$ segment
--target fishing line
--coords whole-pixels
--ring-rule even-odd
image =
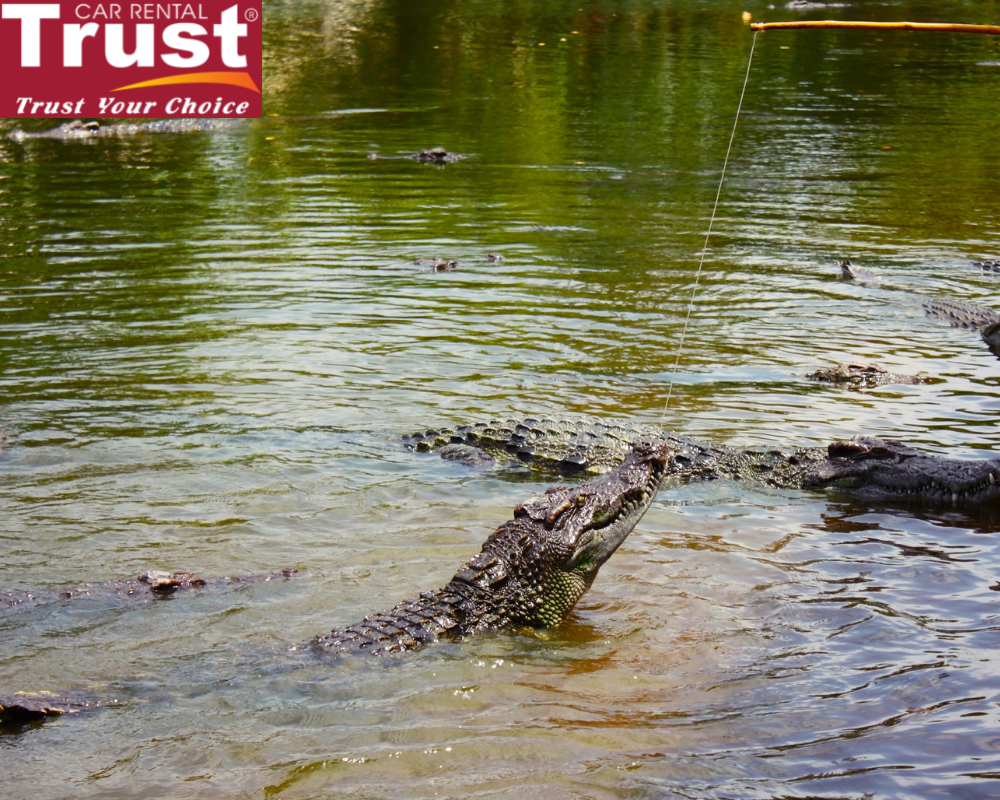
[[[668,392],[661,418],[661,425],[665,422],[667,410],[672,396],[672,391],[687,332],[692,311],[697,293],[709,242],[720,199],[727,168],[748,83],[753,55],[758,32],[755,30],[752,42],[743,86],[738,105],[714,203],[689,302],[668,387]]]
[[[1000,35],[1000,26],[940,23],[884,22],[837,21],[828,20],[769,23],[752,23],[754,33],[743,86],[711,216],[705,238],[679,342],[675,361],[668,386],[668,391],[661,419],[661,426],[665,421],[669,405],[697,291],[717,210],[749,78],[751,65],[758,32],[771,29],[820,28],[892,30],[924,32],[949,32]]]

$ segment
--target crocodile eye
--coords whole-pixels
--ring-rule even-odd
[[[586,499],[585,495],[579,495],[578,499],[577,500],[577,504],[581,506],[585,503]]]

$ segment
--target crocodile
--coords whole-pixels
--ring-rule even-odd
[[[666,485],[695,480],[732,479],[768,487],[841,492],[870,500],[972,505],[1000,501],[1000,459],[967,460],[951,459],[925,453],[896,441],[861,435],[852,439],[832,442],[827,447],[775,448],[736,448],[700,441],[629,422],[620,423],[590,418],[574,419],[528,418],[499,420],[414,433],[403,437],[404,447],[421,452],[438,451],[443,458],[486,467],[501,461],[513,461],[562,473],[598,474],[622,462],[636,442],[661,438],[670,445],[665,480]]]
[[[930,298],[921,303],[927,314],[945,320],[954,327],[973,329],[977,330],[994,353],[1000,356],[1000,313],[992,309],[968,301],[937,298]]]
[[[95,601],[99,608],[117,608],[135,603],[165,601],[192,590],[228,589],[250,584],[292,579],[301,575],[296,568],[286,568],[276,572],[241,576],[205,578],[190,572],[146,571],[136,577],[51,590],[0,590],[0,611],[7,610],[11,613],[19,613],[25,606],[86,600]],[[0,695],[0,733],[20,730],[29,725],[59,716],[79,714],[118,705],[120,701],[115,697],[78,689],[61,689],[54,692],[20,692],[9,695]]]
[[[424,258],[415,260],[413,264],[420,267],[428,268],[433,271],[440,272],[455,271],[458,265],[458,260],[449,260],[441,258],[430,259]]]
[[[468,156],[454,152],[451,152],[442,147],[434,147],[436,148],[422,149],[415,153],[397,156],[388,156],[373,152],[368,154],[368,158],[374,160],[378,159],[383,160],[406,159],[414,160],[423,163],[432,163],[441,164],[458,162],[467,158]]]
[[[945,320],[954,327],[974,329],[979,332],[990,349],[995,355],[1000,356],[1000,313],[993,309],[968,301],[943,298],[925,298],[920,301],[922,309],[930,316]],[[872,270],[854,265],[850,260],[845,259],[838,262],[843,279],[869,283],[879,283],[882,279]],[[992,269],[995,262],[974,262],[984,270]]]
[[[630,533],[651,504],[664,477],[672,446],[664,439],[635,442],[619,465],[600,476],[575,487],[556,486],[516,507],[512,519],[502,524],[483,544],[481,552],[464,565],[444,587],[370,616],[355,624],[336,629],[317,638],[316,643],[321,648],[381,656],[403,653],[440,639],[459,639],[484,631],[496,631],[510,626],[547,627],[558,625],[592,584],[599,570]]]
[[[636,442],[619,466],[582,485],[570,487],[557,486],[515,507],[513,517],[489,536],[478,554],[462,567],[445,587],[351,625],[317,637],[310,643],[322,652],[349,652],[378,657],[404,653],[440,639],[456,639],[509,627],[549,627],[558,625],[592,584],[600,568],[628,536],[653,501],[665,474],[670,445],[661,438]],[[77,714],[115,705],[119,701],[79,690],[0,695],[0,729],[16,730],[59,716]],[[113,592],[166,591],[204,585],[206,581],[189,573],[145,573],[137,579],[109,584]]]
[[[117,700],[98,698],[88,692],[77,690],[69,690],[57,692],[22,692],[11,695],[0,695],[0,731],[5,728],[20,728],[29,724],[64,715],[92,711],[99,708],[117,705]]]
[[[921,302],[928,315],[946,320],[954,327],[975,329],[981,332],[1000,323],[1000,314],[994,310],[969,301],[940,298],[929,298]]]
[[[29,603],[34,604],[90,598],[99,598],[116,605],[122,602],[166,599],[186,590],[208,588],[226,588],[251,583],[257,583],[296,578],[300,571],[294,568],[286,568],[274,573],[243,576],[205,578],[191,572],[146,571],[134,578],[126,578],[100,583],[88,583],[51,590],[0,590],[0,609],[18,607]]]
[[[152,120],[141,122],[123,122],[104,125],[96,121],[85,122],[79,119],[64,123],[54,128],[39,132],[27,132],[18,128],[8,134],[9,139],[19,142],[38,139],[78,140],[127,136],[148,133],[186,133],[200,131],[212,131],[229,129],[244,124],[243,119],[228,119],[174,118]]]
[[[855,389],[871,388],[893,384],[921,384],[930,382],[929,376],[923,372],[913,375],[894,373],[878,364],[863,362],[853,362],[849,364],[837,364],[832,367],[822,368],[806,376],[810,380],[831,383]]]
[[[459,260],[452,260],[440,257],[432,258],[420,258],[413,261],[413,265],[436,272],[447,272],[454,271],[459,268],[460,264]],[[485,257],[485,262],[491,264],[498,264],[505,262],[505,257],[498,253],[488,253]]]
[[[929,455],[899,443],[863,436],[818,447],[791,450],[731,448],[665,433],[647,426],[590,419],[565,420],[526,418],[494,421],[421,432],[404,437],[404,445],[421,452],[437,450],[445,457],[468,461],[477,452],[479,464],[503,459],[524,462],[561,472],[598,474],[578,487],[557,486],[515,507],[513,517],[490,535],[480,550],[444,587],[319,636],[308,643],[313,649],[378,657],[402,654],[439,640],[457,640],[485,631],[558,625],[591,586],[599,570],[632,531],[664,483],[731,478],[768,486],[840,491],[875,500],[982,503],[1000,501],[1000,460],[961,461]],[[54,717],[114,705],[118,701],[72,690],[55,693],[25,693],[0,697],[0,726],[17,728]],[[206,583],[190,573],[146,573],[134,582],[122,582],[123,591],[143,589],[162,593]]]

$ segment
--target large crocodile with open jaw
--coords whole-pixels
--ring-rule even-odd
[[[976,503],[1000,500],[1000,461],[961,461],[928,455],[902,444],[868,437],[836,442],[826,447],[757,450],[730,448],[663,433],[647,426],[591,420],[526,419],[489,422],[404,436],[405,445],[422,452],[440,448],[442,457],[477,464],[512,458],[562,472],[608,472],[575,488],[556,487],[518,506],[512,519],[489,536],[481,551],[445,587],[318,638],[319,646],[382,655],[408,651],[443,637],[458,638],[511,625],[548,626],[558,624],[590,586],[599,569],[632,530],[663,483],[727,478],[786,488],[829,489],[874,499],[959,503]]]
[[[769,486],[842,491],[878,500],[966,503],[1000,502],[1000,460],[962,461],[931,456],[898,443],[863,437],[819,447],[790,450],[730,448],[667,434],[646,426],[588,419],[562,420],[525,418],[442,429],[403,437],[407,446],[420,451],[440,450],[443,456],[481,464],[500,459],[517,460],[564,472],[604,472],[575,488],[556,487],[515,507],[514,517],[489,536],[479,553],[460,569],[445,587],[315,638],[316,648],[378,656],[407,652],[440,639],[455,639],[512,626],[543,627],[558,625],[592,584],[599,570],[632,531],[664,482],[732,478]],[[0,725],[20,725],[115,704],[77,692],[0,695]],[[206,583],[188,573],[153,573],[125,587],[160,592]]]
[[[314,640],[322,648],[380,656],[406,652],[442,638],[458,639],[481,632],[513,626],[547,627],[557,625],[591,585],[601,567],[635,527],[652,502],[663,479],[671,446],[662,439],[636,443],[619,466],[595,479],[574,488],[556,487],[515,507],[513,519],[501,525],[485,542],[480,553],[463,566],[445,587],[344,628],[338,628]],[[84,692],[70,690],[0,695],[0,727],[18,727],[63,715],[80,713],[116,704],[115,699],[103,699]],[[137,582],[143,589],[150,581],[164,588],[205,584],[187,573],[157,575]]]
[[[826,447],[743,449],[703,442],[640,425],[584,418],[567,420],[526,418],[501,420],[429,431],[403,437],[404,445],[418,451],[440,450],[441,457],[473,464],[490,464],[497,460],[517,461],[563,473],[584,472],[599,473],[622,462],[636,442],[659,437],[669,444],[666,483],[676,483],[694,480],[734,479],[769,487],[838,491],[869,499],[894,501],[975,504],[1000,501],[1000,460],[957,460],[931,455],[899,443],[866,436],[835,442]]]
[[[501,525],[485,542],[480,553],[458,571],[448,585],[344,628],[338,628],[316,640],[319,645],[337,650],[383,655],[408,651],[441,638],[462,638],[485,630],[498,630],[508,626],[545,627],[557,625],[591,585],[600,568],[627,537],[652,502],[664,476],[672,446],[662,439],[637,442],[619,466],[597,478],[573,488],[555,487],[515,507],[513,519]]]

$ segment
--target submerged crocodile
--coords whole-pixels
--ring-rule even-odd
[[[674,483],[695,480],[733,479],[776,488],[797,488],[842,492],[872,500],[975,504],[1000,501],[1000,460],[957,460],[931,455],[897,442],[862,436],[821,447],[785,448],[733,448],[670,434],[648,426],[586,418],[572,419],[527,418],[500,420],[422,432],[403,437],[404,446],[423,452],[438,450],[443,458],[486,466],[499,460],[516,461],[564,473],[600,473],[621,463],[636,442],[661,437],[669,446],[665,482]]]
[[[978,331],[993,353],[1000,356],[1000,313],[993,309],[968,301],[943,298],[923,298],[920,302],[922,308],[930,316],[945,320],[954,327],[973,329]],[[869,283],[881,282],[881,278],[872,270],[854,265],[851,261],[846,259],[838,262],[843,279]],[[984,270],[995,262],[976,262],[976,266],[981,266]]]
[[[126,122],[103,125],[96,121],[84,122],[80,120],[74,120],[41,132],[27,132],[18,128],[8,134],[8,138],[17,142],[35,139],[58,139],[62,140],[89,139],[128,136],[146,133],[187,133],[191,132],[224,130],[244,124],[243,119],[223,119],[179,118],[177,119],[159,119],[140,122]]]
[[[74,714],[118,704],[114,699],[100,699],[85,691],[70,690],[58,692],[23,692],[10,695],[0,696],[0,729],[7,727],[18,727],[67,714]]]
[[[0,610],[5,609],[17,614],[23,606],[59,602],[74,602],[85,599],[96,601],[100,607],[118,608],[125,604],[167,600],[185,591],[235,588],[242,585],[292,579],[299,575],[299,569],[287,568],[274,573],[216,578],[205,578],[190,572],[147,571],[137,577],[52,590],[0,590]],[[62,689],[56,692],[20,692],[10,695],[0,695],[0,733],[9,730],[17,731],[28,725],[63,715],[72,715],[118,705],[118,699],[79,689]]]
[[[450,163],[455,163],[465,159],[466,155],[448,151],[442,147],[434,147],[436,148],[423,149],[411,154],[396,156],[388,156],[373,152],[368,154],[368,158],[374,160],[383,160],[406,159],[415,160],[422,163],[435,163],[439,164]]]
[[[425,259],[418,259],[413,262],[414,266],[424,267],[436,272],[442,272],[455,271],[458,266],[458,260],[449,260],[441,258]]]
[[[460,261],[439,257],[434,258],[420,258],[413,261],[413,265],[431,270],[437,272],[446,272],[455,271],[460,265]],[[504,263],[505,257],[498,253],[488,253],[485,258],[486,263],[493,264]]]
[[[822,368],[806,376],[811,380],[836,384],[854,389],[872,388],[894,384],[921,384],[930,382],[929,376],[923,372],[913,375],[894,373],[878,364],[867,362],[854,362],[847,364],[837,364],[831,367]]]
[[[147,571],[134,578],[127,578],[101,583],[90,583],[53,590],[0,590],[0,608],[10,608],[30,603],[34,604],[86,598],[99,598],[114,604],[121,602],[166,599],[186,590],[208,588],[226,588],[246,584],[290,579],[299,575],[299,569],[286,568],[274,573],[243,576],[205,578],[190,572]]]

